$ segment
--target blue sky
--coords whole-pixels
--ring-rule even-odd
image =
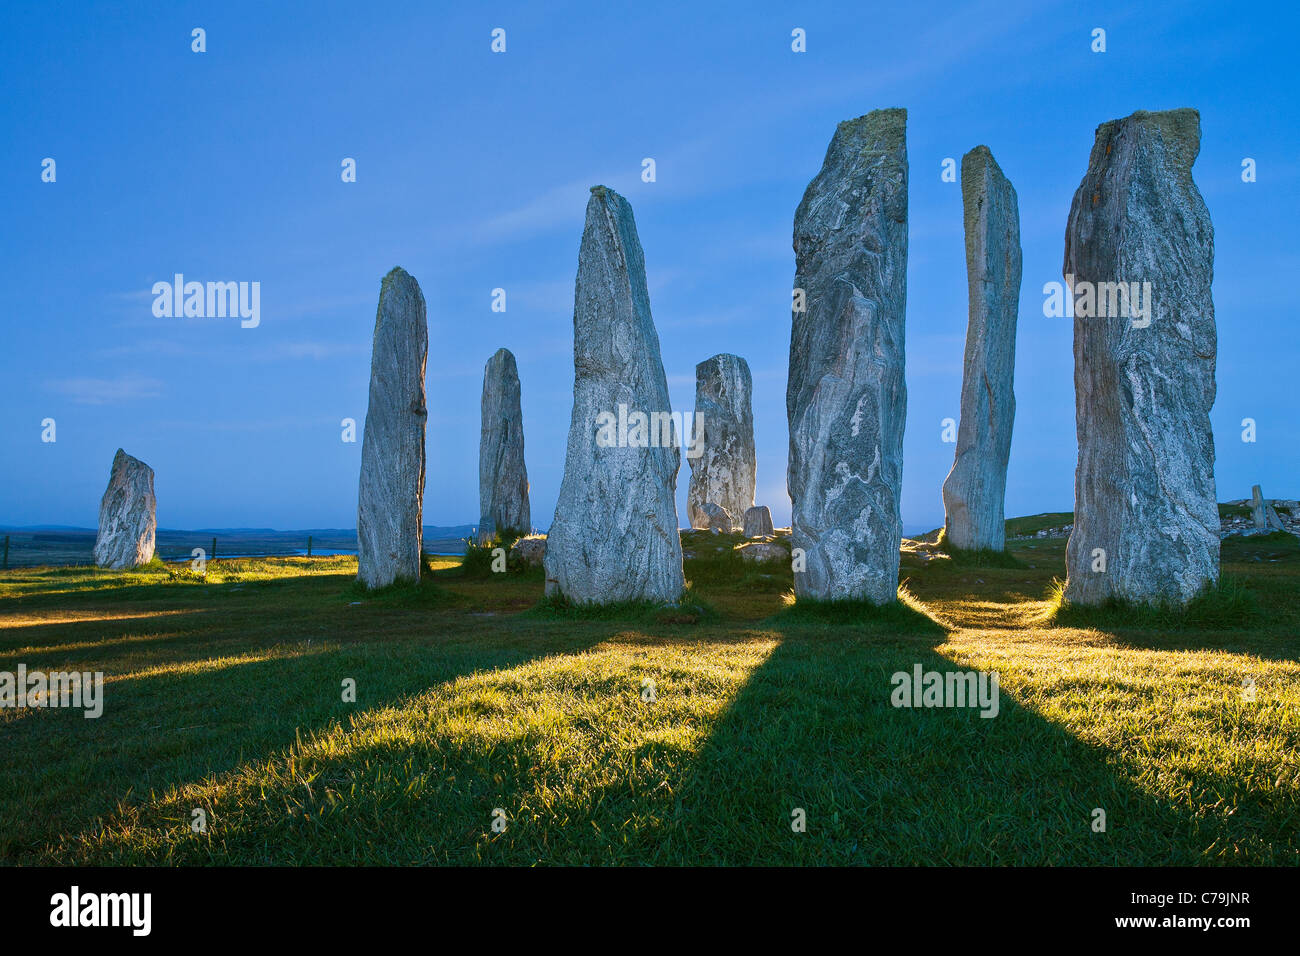
[[[635,210],[674,409],[694,406],[694,364],[722,350],[744,355],[753,370],[759,501],[788,523],[786,391],[794,210],[838,122],[884,106],[909,108],[910,208],[904,526],[914,532],[942,523],[941,484],[953,460],[939,423],[957,415],[967,302],[959,184],[941,182],[942,160],[986,143],[1019,193],[1024,264],[1016,367],[1017,414],[1007,489],[1008,515],[1072,508],[1075,437],[1070,320],[1044,318],[1042,284],[1060,279],[1065,220],[1098,124],[1140,109],[1198,107],[1204,136],[1194,174],[1215,222],[1219,395],[1213,412],[1220,500],[1245,497],[1257,481],[1271,497],[1300,497],[1295,380],[1300,357],[1294,314],[1300,163],[1294,36],[1300,19],[1284,5],[1185,4],[996,3],[967,4],[713,4],[185,4],[5,4],[0,16],[0,206],[5,212],[0,239],[0,524],[94,524],[113,453],[120,445],[155,467],[160,526],[353,527],[361,443],[341,442],[341,419],[365,420],[370,340],[381,276],[398,264],[420,280],[430,311],[427,524],[475,522],[482,365],[502,345],[518,356],[534,522],[549,525],[561,477],[572,396],[572,293],[588,186],[601,182],[623,192]],[[155,318],[150,287],[179,271],[191,279],[260,281],[261,325],[245,330],[237,320]],[[356,158],[357,183],[340,181],[342,158]],[[207,53],[191,52],[192,28],[206,29]],[[1242,158],[1257,160],[1257,182],[1241,182]],[[507,312],[491,312],[491,291],[506,288]],[[494,27],[506,29],[506,53],[489,50]],[[1107,52],[1090,51],[1093,28],[1106,29]],[[56,419],[57,442],[41,442],[42,419]],[[1257,420],[1257,442],[1240,440],[1244,417]],[[791,52],[793,28],[806,30],[807,53]],[[657,181],[640,181],[644,157],[656,159]],[[56,182],[41,182],[43,158],[56,159]],[[690,472],[678,478],[679,517]]]

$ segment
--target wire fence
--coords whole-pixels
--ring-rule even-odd
[[[231,537],[193,535],[180,539],[161,541],[156,544],[155,556],[166,563],[182,563],[200,558],[207,560],[276,557],[320,557],[357,554],[355,538],[348,544],[336,538],[317,539],[313,534],[295,538],[285,536],[275,539],[237,536]],[[94,564],[94,536],[62,534],[9,532],[3,535],[3,542],[0,546],[0,570],[44,566],[62,567]]]
[[[201,558],[205,561],[262,558],[355,556],[358,552],[355,534],[326,533],[322,535],[281,533],[210,535],[199,532],[179,532],[163,531],[156,538],[155,556],[166,563],[182,563]],[[53,567],[86,566],[95,564],[94,553],[95,535],[83,533],[35,532],[21,530],[2,533],[0,547],[0,570],[49,566]],[[423,553],[430,556],[458,556],[465,553],[465,539],[458,536],[425,536]]]

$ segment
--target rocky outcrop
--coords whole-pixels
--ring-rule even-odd
[[[156,500],[154,492],[154,472],[148,465],[119,448],[114,456],[108,485],[101,501],[94,555],[96,565],[104,569],[121,570],[140,566],[152,560],[155,552],[156,518]]]
[[[1200,116],[1192,109],[1140,113],[1099,126],[1086,173],[1073,201],[1066,232],[1064,274],[1073,291],[1076,422],[1079,451],[1076,475],[1075,524],[1067,545],[1067,600],[1090,606],[1113,597],[1134,602],[1183,604],[1219,577],[1219,523],[1215,492],[1214,447],[1209,415],[1215,396],[1216,327],[1211,291],[1213,272],[1213,227],[1191,171],[1200,146]]]
[[[400,268],[395,268],[383,279],[374,332],[368,407],[364,429],[358,503],[358,580],[373,589],[401,580],[416,581],[420,577],[422,541],[422,501],[425,477],[425,439],[427,418],[425,375],[428,341],[425,299],[416,280]]]
[[[706,502],[713,502],[734,516],[740,515],[753,505],[756,473],[752,407],[752,381],[749,367],[742,357],[724,353],[707,359],[696,366],[695,414],[703,420],[703,439],[698,456],[688,458],[691,474],[688,492],[688,518],[692,527],[707,527],[703,509]]]
[[[962,187],[968,285],[968,320],[958,436],[953,466],[942,487],[946,538],[955,548],[1004,550],[1005,544],[1004,504],[1006,477],[1015,411],[1013,388],[1017,316],[1022,264],[1017,195],[986,146],[978,146],[962,158]]]
[[[773,524],[769,508],[765,506],[757,506],[747,509],[744,514],[743,533],[748,537],[755,537],[770,536],[774,534]]]
[[[713,502],[705,502],[699,510],[699,524],[694,525],[703,529],[730,532],[735,528],[735,519],[730,512]]]
[[[528,567],[539,567],[543,565],[546,551],[547,541],[546,535],[530,535],[518,539],[512,546],[509,553],[511,558]]]
[[[545,560],[546,592],[584,605],[631,601],[678,602],[685,586],[674,494],[680,460],[679,435],[665,423],[672,410],[646,286],[644,260],[630,204],[616,192],[600,186],[592,188],[579,255],[574,314],[574,401],[563,476],[555,516],[548,534]]]
[[[525,465],[519,378],[515,358],[511,352],[502,347],[491,357],[485,366],[481,403],[481,420],[479,474],[480,514],[501,532],[524,534],[531,530],[528,477]]]
[[[822,599],[863,599],[882,604],[896,600],[901,532],[900,501],[906,397],[904,374],[904,328],[906,295],[908,170],[905,138],[906,110],[879,110],[838,125],[821,170],[808,187],[794,217],[796,276],[787,401],[790,438],[788,488],[792,501],[793,545],[805,553],[806,569],[795,573],[795,596]]]
[[[757,563],[776,562],[789,562],[792,554],[788,548],[774,542],[756,541],[737,546],[736,553],[744,560]]]

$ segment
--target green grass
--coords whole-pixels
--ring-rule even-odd
[[[1029,535],[1044,529],[1062,527],[1073,523],[1074,517],[1073,512],[1043,513],[1036,515],[1005,519],[1005,533],[1007,538],[1023,535]]]
[[[1004,524],[1005,535],[1008,540],[1017,536],[1031,535],[1040,530],[1061,527],[1072,524],[1074,517],[1073,512],[1062,512],[1060,513],[1046,513],[1005,519]],[[943,528],[935,528],[921,536],[918,540],[939,541],[945,537]]]
[[[0,862],[11,864],[753,864],[1297,864],[1300,848],[1300,554],[1292,543],[1260,537],[1225,541],[1223,575],[1255,598],[1260,617],[1247,629],[1209,620],[1197,627],[1052,624],[1049,588],[1064,566],[1064,539],[1011,543],[1021,567],[970,567],[943,560],[908,568],[899,608],[789,608],[790,568],[778,562],[764,588],[729,578],[722,550],[687,560],[692,612],[627,607],[606,615],[541,604],[542,581],[516,575],[460,576],[457,559],[437,558],[422,584],[357,595],[352,557],[211,561],[205,579],[170,579],[164,570],[25,569],[0,574],[0,669],[101,670],[106,676],[104,716],[94,721],[65,710],[0,710]],[[991,721],[973,710],[892,708],[891,674],[923,669],[998,671],[1002,709]],[[1093,808],[1107,810],[1107,832],[1091,832]],[[189,829],[194,808],[208,813],[207,833]],[[807,812],[807,833],[789,828],[796,807]],[[356,681],[357,702],[342,700],[341,683]],[[494,809],[506,812],[506,832],[491,829]]]
[[[731,591],[748,590],[781,594],[792,587],[792,573],[789,562],[754,562],[745,560],[734,548],[751,540],[739,533],[714,533],[706,531],[687,531],[682,534],[684,554],[689,556],[684,562],[689,582],[694,586],[705,588],[719,588]],[[789,537],[776,539],[788,551]]]
[[[1114,598],[1098,606],[1080,606],[1065,600],[1063,581],[1054,582],[1049,597],[1053,608],[1051,616],[1053,623],[1064,626],[1121,629],[1205,629],[1218,630],[1253,627],[1261,620],[1262,615],[1256,595],[1237,578],[1222,578],[1216,584],[1195,597],[1185,606],[1172,606],[1168,604],[1139,604]]]
[[[696,624],[717,612],[698,598],[688,585],[679,601],[668,605],[645,601],[625,601],[597,605],[576,603],[561,595],[543,596],[530,614],[538,619],[551,620],[616,622],[625,623]]]
[[[472,538],[464,540],[465,552],[455,573],[463,577],[484,579],[499,574],[526,575],[530,572],[537,572],[531,576],[541,579],[542,574],[540,569],[530,568],[523,562],[510,554],[510,548],[525,534],[513,529],[506,529],[494,535],[490,543],[478,546]],[[501,566],[499,556],[493,553],[502,548],[506,553],[504,571],[498,570]]]
[[[943,635],[944,627],[927,614],[923,605],[905,588],[900,588],[897,600],[884,604],[877,604],[863,600],[816,600],[807,598],[795,600],[793,592],[786,596],[786,605],[769,620],[776,625],[820,625],[834,627],[851,627],[861,630],[873,630],[894,635]]]
[[[990,548],[968,549],[956,547],[948,540],[946,532],[941,530],[935,547],[944,552],[955,565],[969,567],[1024,568],[1023,563],[1007,550],[1000,551]]]

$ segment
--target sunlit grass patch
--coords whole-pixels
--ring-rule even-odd
[[[697,624],[717,615],[713,608],[699,599],[696,591],[688,585],[678,603],[670,604],[647,601],[623,601],[600,604],[575,602],[563,594],[546,595],[527,613],[531,616],[547,620],[595,621],[628,623]]]
[[[958,567],[986,567],[1020,569],[1025,568],[1025,564],[1008,551],[989,548],[973,549],[965,549],[957,547],[947,537],[945,532],[941,532],[936,547],[945,554]]]
[[[648,835],[673,812],[677,779],[684,775],[734,691],[772,645],[726,645],[706,654],[672,646],[653,651],[616,641],[582,653],[550,656],[514,667],[466,675],[387,705],[365,710],[299,736],[280,754],[117,806],[107,826],[62,838],[58,853],[68,859],[179,863],[288,860],[408,863],[489,862],[636,862]],[[208,832],[196,835],[189,826],[194,807],[205,810]],[[387,838],[380,846],[367,836],[380,819]],[[505,832],[493,832],[492,823],[496,809],[504,812]],[[273,848],[259,838],[270,828],[278,834]],[[608,845],[591,860],[591,845]]]
[[[886,629],[893,633],[940,635],[944,633],[944,627],[930,615],[924,605],[905,587],[900,587],[896,601],[880,605],[866,600],[821,600],[795,597],[792,591],[786,596],[786,606],[771,619],[773,626],[790,625],[861,626]]]
[[[1144,604],[1112,598],[1100,605],[1086,606],[1070,602],[1065,598],[1065,582],[1056,579],[1049,588],[1044,623],[1065,627],[1228,630],[1250,627],[1261,619],[1262,615],[1256,595],[1239,579],[1225,576],[1183,606],[1161,603]]]

